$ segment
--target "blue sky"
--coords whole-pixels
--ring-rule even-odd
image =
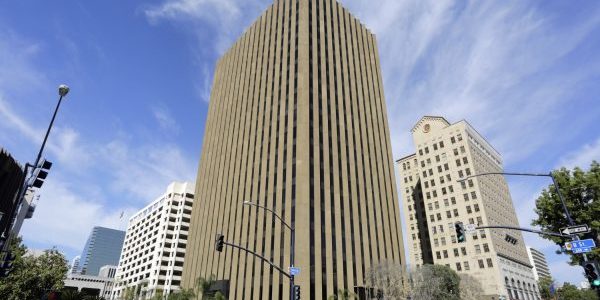
[[[193,180],[199,159],[215,60],[272,1],[216,0],[95,1],[40,1],[22,0],[5,2],[0,13],[0,144],[22,162],[33,161],[57,99],[57,84],[66,83],[72,88],[59,113],[45,156],[55,163],[41,196],[34,218],[27,221],[22,231],[25,241],[31,248],[47,248],[55,245],[70,258],[80,253],[93,225],[124,228],[127,216],[157,197],[171,180]],[[503,156],[506,170],[544,172],[562,165],[587,167],[593,159],[600,159],[600,4],[596,1],[578,1],[576,5],[562,1],[546,1],[344,0],[344,4],[377,35],[382,66],[394,155],[396,159],[409,153],[413,147],[409,129],[423,115],[442,115],[452,122],[466,119],[485,136]],[[548,181],[544,179],[510,179],[511,190],[521,225],[528,226],[533,216],[534,199]],[[526,234],[526,241],[546,254],[553,274],[559,281],[581,282],[580,269],[567,266],[565,257],[553,254],[556,247],[548,241]]]

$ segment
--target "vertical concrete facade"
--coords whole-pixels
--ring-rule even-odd
[[[507,299],[540,299],[536,282],[521,233],[517,231],[497,229],[478,230],[471,234],[467,234],[465,243],[458,243],[454,223],[459,222],[465,224],[519,226],[517,217],[506,181],[503,176],[497,175],[466,178],[476,174],[503,171],[501,155],[465,120],[452,124],[442,117],[426,116],[419,120],[411,131],[417,152],[397,160],[408,235],[410,263],[415,267],[431,263],[445,265],[460,273],[470,274],[480,282],[486,295],[485,299],[498,299],[503,296]]]
[[[405,264],[385,102],[375,36],[335,0],[280,0],[273,3],[217,63],[196,186],[197,202],[192,215],[182,282],[184,287],[193,287],[197,278],[215,276],[218,281],[228,287],[230,299],[289,299],[289,280],[277,271],[252,256],[227,246],[221,253],[215,251],[214,238],[217,233],[225,234],[225,240],[256,252],[286,270],[290,265],[290,231],[267,211],[241,204],[250,201],[273,210],[296,230],[294,265],[302,270],[295,280],[301,288],[302,299],[325,299],[339,289],[356,290],[365,286],[365,275],[373,264],[386,261]]]

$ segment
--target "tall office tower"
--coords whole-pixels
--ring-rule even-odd
[[[366,274],[374,264],[384,261],[405,264],[387,118],[377,49],[374,35],[335,0],[280,0],[274,2],[223,56],[217,63],[196,186],[199,203],[193,212],[184,268],[184,287],[192,287],[196,278],[214,275],[231,299],[289,299],[290,281],[277,271],[253,256],[227,246],[220,252],[215,251],[215,234],[222,233],[226,241],[240,245],[260,254],[285,270],[291,265],[290,231],[269,212],[254,206],[242,205],[246,200],[274,211],[295,230],[295,256],[293,264],[301,269],[295,281],[305,299],[325,299],[340,289],[363,291]]]
[[[527,245],[527,251],[529,260],[533,268],[534,277],[536,281],[543,277],[547,277],[551,278],[551,274],[544,254],[541,252]]]
[[[181,279],[189,226],[194,198],[194,184],[185,182],[173,182],[167,188],[165,193],[135,214],[129,219],[126,236],[117,270],[111,299],[122,299],[128,294],[137,295],[136,299],[150,299],[160,290],[165,296],[178,289],[181,283]]]
[[[411,129],[417,152],[396,161],[400,173],[401,191],[404,204],[404,213],[408,229],[408,239],[412,244],[409,248],[411,266],[418,267],[423,264],[430,263],[445,265],[460,273],[470,274],[479,280],[486,294],[486,299],[496,299],[500,296],[517,299],[539,299],[539,294],[522,236],[519,232],[496,229],[480,230],[466,237],[466,242],[458,243],[454,223],[489,225],[519,226],[506,181],[501,175],[474,177],[462,182],[457,181],[472,175],[490,172],[503,172],[500,154],[465,120],[451,124],[444,118],[425,116]]]
[[[90,234],[80,257],[79,265],[76,272],[77,274],[96,276],[103,265],[115,265],[118,263],[125,235],[124,231],[97,226],[92,229]]]

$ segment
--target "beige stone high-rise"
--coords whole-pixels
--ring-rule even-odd
[[[296,229],[295,265],[302,270],[295,280],[301,288],[302,299],[325,299],[339,289],[355,290],[365,286],[365,275],[373,264],[385,260],[404,264],[401,226],[378,53],[374,35],[335,0],[277,0],[266,10],[219,60],[216,69],[196,186],[196,202],[192,215],[182,283],[186,287],[193,287],[195,278],[215,275],[218,282],[229,289],[229,299],[289,299],[289,280],[259,260],[238,250],[227,247],[219,254],[214,247],[215,234],[223,233],[226,241],[246,247],[261,254],[286,270],[290,265],[290,232],[266,211],[241,204],[246,200],[271,208]]]
[[[460,183],[459,179],[478,174],[503,171],[501,155],[465,120],[452,124],[442,117],[425,116],[411,129],[417,152],[396,161],[400,174],[401,190],[409,244],[410,264],[416,267],[426,264],[438,264],[447,265],[457,272],[471,275],[480,281],[488,299],[498,299],[503,295],[507,299],[540,299],[539,294],[522,235],[517,231],[498,229],[484,229],[466,237],[466,242],[458,243],[454,223],[489,225],[519,226],[507,184],[503,176],[497,175],[474,177]],[[510,243],[512,239],[516,240],[516,244]]]

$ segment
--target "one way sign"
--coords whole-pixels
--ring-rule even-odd
[[[586,233],[590,231],[590,230],[587,224],[582,224],[584,225],[578,225],[572,226],[565,228],[561,229],[561,233],[568,235],[583,233]]]

